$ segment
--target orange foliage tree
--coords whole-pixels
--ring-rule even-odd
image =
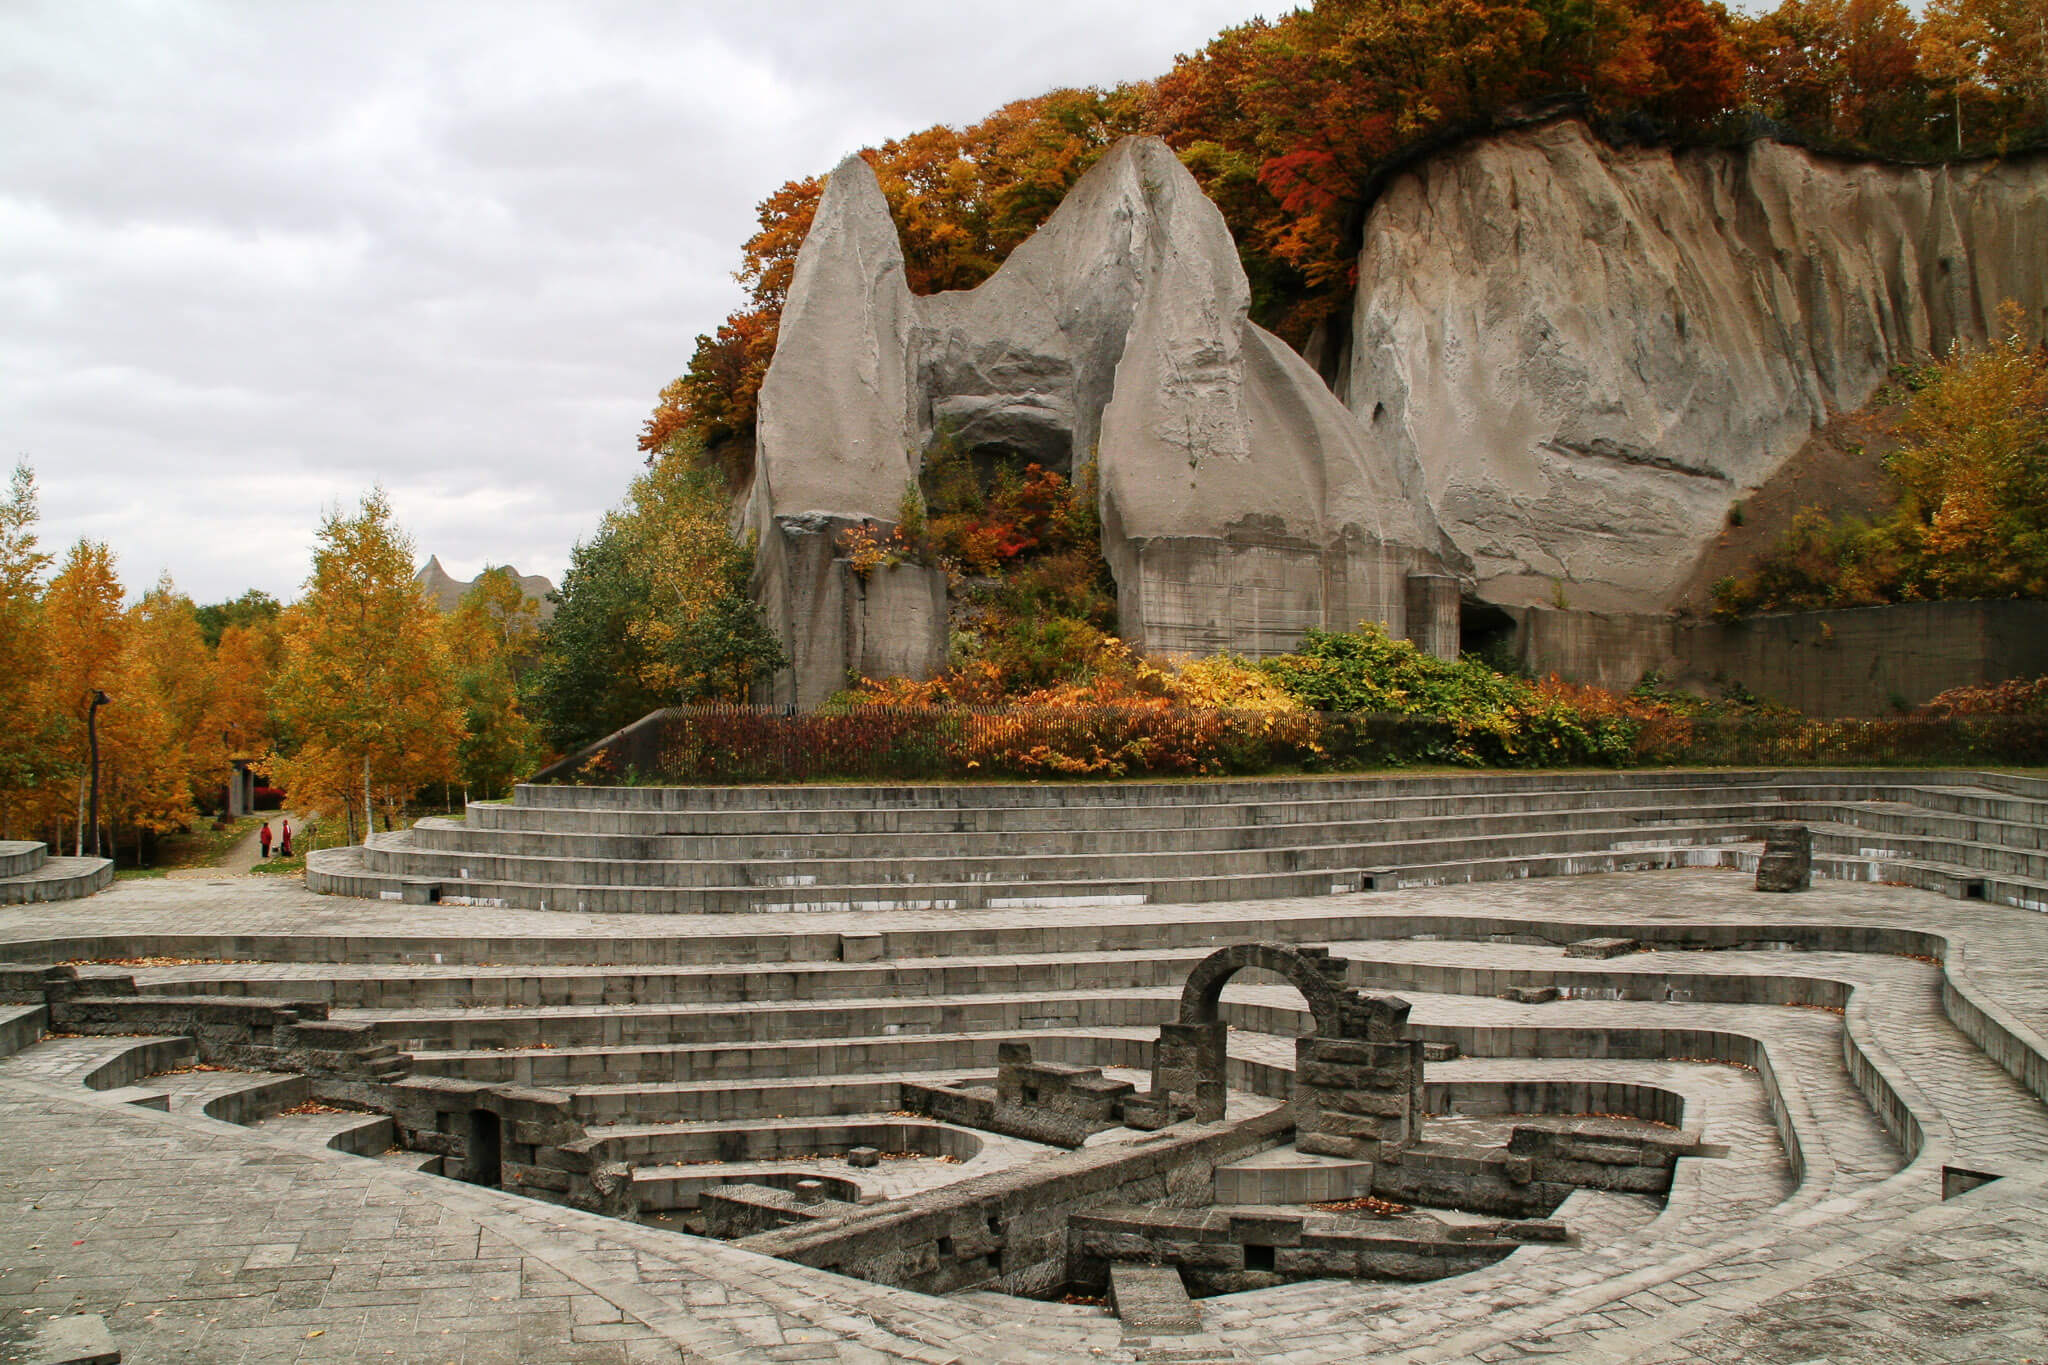
[[[66,717],[55,704],[49,643],[46,636],[42,576],[52,557],[39,549],[35,529],[38,511],[34,474],[25,464],[16,466],[7,496],[0,503],[0,838],[13,838],[36,825],[47,804],[39,798],[63,772]]]
[[[274,621],[224,627],[216,653],[215,725],[221,734],[227,757],[256,758],[268,752],[273,744],[274,732],[268,695],[279,660],[281,641]]]

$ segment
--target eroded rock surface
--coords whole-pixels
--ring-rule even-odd
[[[2048,158],[1915,168],[1833,160],[1775,143],[1693,153],[1607,147],[1574,121],[1479,140],[1422,164],[1390,185],[1367,220],[1349,354],[1338,387],[1389,467],[1424,469],[1436,517],[1473,563],[1478,596],[1497,603],[1643,612],[1667,609],[1737,501],[1763,483],[1830,414],[1863,406],[1894,365],[1989,335],[2001,300],[2019,301],[2037,338],[2048,310]]]
[[[1077,183],[1057,212],[980,288],[917,300],[905,287],[900,248],[873,173],[856,157],[835,171],[797,265],[762,403],[749,522],[762,541],[755,588],[796,662],[777,698],[810,705],[843,684],[847,672],[932,671],[944,660],[944,616],[929,609],[931,590],[895,581],[889,591],[918,610],[883,607],[836,555],[837,537],[860,521],[889,526],[930,445],[948,432],[980,461],[1099,469],[1105,552],[1118,582],[1123,634],[1144,650],[1269,653],[1293,649],[1308,626],[1347,628],[1366,618],[1409,632],[1409,573],[1443,576],[1453,552],[1434,522],[1412,452],[1376,450],[1314,372],[1285,345],[1247,320],[1248,288],[1223,219],[1168,148],[1154,139],[1127,139]],[[1442,621],[1413,623],[1441,645]]]

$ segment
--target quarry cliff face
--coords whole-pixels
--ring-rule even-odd
[[[754,590],[795,661],[775,700],[815,704],[856,674],[930,676],[946,658],[948,592],[936,569],[906,564],[853,576],[838,545],[848,525],[890,526],[933,443],[948,436],[982,463],[1038,464],[1071,474],[1094,462],[1123,635],[1143,651],[1268,654],[1294,648],[1307,628],[1376,621],[1442,655],[1458,652],[1458,599],[1605,612],[1665,612],[1739,501],[1767,481],[1828,416],[1863,406],[1896,365],[1990,336],[2002,301],[2015,300],[2034,339],[2048,320],[2048,156],[1922,169],[1842,161],[1767,142],[1733,150],[1614,149],[1570,120],[1480,139],[1431,158],[1392,181],[1368,216],[1348,340],[1333,392],[1296,353],[1247,319],[1248,287],[1222,216],[1163,142],[1127,138],[1081,179],[1045,225],[978,289],[917,299],[906,287],[900,244],[873,172],[856,156],[834,171],[797,264],[762,397],[747,522],[760,539]]]
[[[1921,168],[1838,161],[1775,143],[1693,152],[1608,147],[1573,121],[1478,140],[1424,163],[1389,185],[1367,219],[1349,344],[1336,387],[1385,465],[1421,469],[1435,516],[1470,562],[1473,595],[1500,604],[1651,613],[1667,609],[1737,502],[1771,476],[1823,420],[1866,403],[1894,366],[1990,335],[2002,300],[2017,301],[2036,340],[2048,315],[2048,157]]]

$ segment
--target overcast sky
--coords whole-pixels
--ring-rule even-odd
[[[1246,0],[1038,0],[1032,4],[890,3],[290,3],[285,0],[0,0],[0,457],[27,459],[41,482],[44,548],[60,552],[81,535],[110,543],[132,596],[166,570],[201,603],[257,587],[287,599],[299,590],[321,513],[381,482],[418,546],[462,578],[504,561],[553,578],[639,466],[634,439],[658,392],[741,296],[731,277],[757,202],[788,178],[826,171],[849,150],[939,122],[966,123],[1006,101],[1056,87],[1152,77],[1228,23],[1293,7]]]

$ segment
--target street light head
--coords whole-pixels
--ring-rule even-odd
[[[90,702],[94,707],[111,704],[112,698],[103,690],[95,689]]]

